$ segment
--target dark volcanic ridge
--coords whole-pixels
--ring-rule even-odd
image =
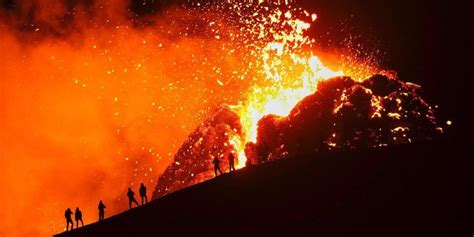
[[[338,77],[319,82],[317,92],[304,98],[295,106],[287,117],[268,115],[262,118],[258,124],[257,142],[247,142],[245,150],[248,165],[255,165],[279,159],[336,150],[347,150],[395,145],[430,140],[442,134],[443,130],[436,119],[434,109],[422,99],[420,86],[383,75],[375,75],[362,82],[357,82],[348,77]],[[241,138],[243,133],[239,116],[227,107],[223,107],[196,129],[183,144],[175,156],[172,164],[168,167],[160,178],[153,194],[153,200],[175,191],[209,179],[214,176],[212,160],[218,156],[224,171],[228,166],[226,156],[234,150],[230,140],[236,137]]]
[[[223,235],[230,236],[396,236],[468,236],[473,234],[472,197],[466,195],[472,184],[472,158],[464,156],[465,150],[457,141],[443,138],[431,141],[351,151],[336,151],[324,154],[300,156],[294,159],[283,159],[239,170],[176,192],[147,204],[72,231],[64,232],[55,236],[146,236],[150,235],[189,236]]]

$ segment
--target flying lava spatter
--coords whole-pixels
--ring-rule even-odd
[[[317,21],[318,16],[299,7],[291,1],[186,1],[182,4],[171,4],[167,1],[112,1],[35,1],[18,0],[6,2],[0,12],[0,78],[0,122],[3,126],[0,139],[0,183],[5,194],[0,196],[0,201],[7,204],[0,213],[0,236],[39,236],[64,231],[63,210],[78,206],[83,210],[85,223],[97,220],[97,203],[101,198],[107,204],[107,217],[126,209],[125,193],[128,187],[137,188],[141,181],[151,188],[160,180],[153,196],[157,197],[212,177],[211,156],[223,158],[230,152],[238,153],[238,168],[244,167],[248,158],[257,163],[266,158],[263,154],[272,153],[274,147],[263,145],[261,119],[273,115],[290,118],[301,100],[319,90],[317,85],[333,77],[349,76],[359,83],[380,71],[370,63],[358,60],[350,67],[339,61],[325,61],[325,53],[317,49],[317,42],[304,33]],[[386,111],[384,96],[374,93],[370,98],[370,115],[376,119],[385,116],[402,121],[413,112],[408,109]],[[336,99],[334,115],[344,114],[350,103],[351,93],[359,90],[345,88]],[[409,128],[410,124],[401,124],[392,130],[404,141]],[[335,148],[344,146],[338,136],[323,142]],[[394,105],[402,105],[406,102],[393,97]],[[416,92],[404,91],[408,98],[416,97]],[[432,112],[430,107],[422,116],[431,118]],[[253,157],[256,148],[261,154]],[[400,88],[416,87],[403,84]]]
[[[318,56],[321,52],[314,50],[316,41],[304,34],[317,19],[317,15],[308,13],[303,9],[282,4],[248,3],[234,4],[229,8],[236,9],[236,22],[243,23],[240,34],[230,36],[232,41],[243,38],[255,59],[252,63],[254,82],[238,103],[224,106],[197,128],[182,145],[176,154],[173,162],[159,179],[154,194],[154,199],[182,188],[207,180],[214,176],[212,161],[216,156],[221,160],[223,168],[228,166],[226,157],[232,152],[238,155],[238,169],[248,164],[257,164],[276,159],[323,150],[350,149],[361,147],[374,147],[430,139],[443,131],[438,125],[433,110],[418,94],[419,86],[398,80],[395,72],[379,70],[368,63],[359,62],[358,66],[363,70],[355,70],[341,66],[336,71],[326,67]],[[247,11],[254,14],[240,14]]]

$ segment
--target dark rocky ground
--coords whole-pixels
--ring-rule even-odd
[[[67,233],[58,234],[57,236],[203,236],[276,236],[320,235],[325,236],[468,236],[474,235],[472,161],[466,150],[455,137],[446,137],[440,140],[422,143],[348,152],[337,152],[310,154],[294,159],[280,160],[240,170],[182,190],[163,197],[148,204],[106,219],[101,223],[95,223]]]

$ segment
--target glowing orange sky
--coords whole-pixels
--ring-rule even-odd
[[[20,34],[3,24],[0,34],[1,85],[0,121],[2,125],[0,141],[1,159],[0,183],[3,189],[0,201],[5,203],[0,214],[0,235],[13,236],[36,235],[47,235],[64,230],[63,212],[68,206],[73,209],[77,206],[82,207],[86,224],[96,220],[98,199],[103,199],[107,206],[107,216],[126,209],[125,190],[130,185],[135,189],[142,180],[149,187],[150,197],[158,176],[166,167],[185,138],[201,121],[221,103],[238,101],[239,92],[249,84],[233,75],[242,75],[242,52],[228,53],[229,42],[221,41],[201,35],[189,37],[180,33],[186,32],[185,24],[169,24],[168,20],[178,16],[191,21],[178,10],[170,10],[166,17],[162,16],[153,27],[142,29],[133,28],[132,23],[121,18],[101,18],[94,21],[101,27],[93,28],[82,27],[80,34],[64,38],[45,37],[36,42],[34,32]],[[39,27],[37,33],[41,34],[43,29]],[[103,21],[115,21],[109,24]]]
[[[146,27],[136,27],[130,17],[126,1],[99,1],[91,6],[80,5],[75,8],[72,22],[64,28],[60,19],[68,10],[65,5],[50,1],[19,1],[21,17],[34,7],[36,13],[33,21],[47,24],[29,25],[27,30],[22,29],[22,20],[7,14],[0,14],[0,98],[0,168],[0,183],[3,189],[0,201],[5,204],[0,213],[0,236],[50,235],[64,230],[63,212],[68,207],[75,209],[77,205],[83,210],[85,223],[91,223],[97,220],[97,203],[101,198],[107,206],[106,217],[126,209],[125,193],[129,185],[136,189],[141,181],[148,187],[150,197],[158,177],[170,162],[175,152],[191,131],[221,104],[237,104],[252,85],[259,82],[254,76],[255,57],[244,47],[247,42],[232,41],[224,36],[236,33],[234,28],[228,28],[223,19],[210,12],[171,7],[163,14],[147,19],[154,23]]]

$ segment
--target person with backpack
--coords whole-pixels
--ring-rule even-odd
[[[130,189],[132,188],[129,188],[127,194],[127,195],[129,199],[129,209],[133,208],[132,207],[132,203],[135,203],[137,206],[138,208],[139,204],[136,200],[135,197],[135,193]]]
[[[69,224],[71,224],[71,231],[73,228],[74,224],[72,219],[72,215],[73,213],[69,207],[65,212],[65,216],[67,224],[66,229],[67,232],[69,229]]]
[[[75,211],[76,229],[77,227],[78,229],[79,220],[81,223],[83,227],[84,225],[82,217],[82,213],[79,209],[78,206]]]

